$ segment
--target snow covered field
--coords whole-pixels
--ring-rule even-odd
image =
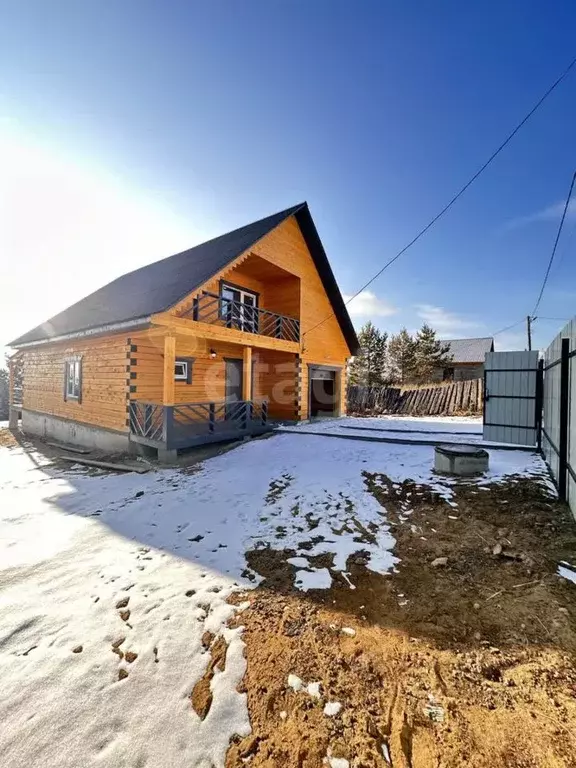
[[[204,463],[199,471],[161,470],[144,475],[87,474],[78,467],[63,471],[50,466],[42,455],[19,448],[0,448],[0,722],[0,765],[13,767],[76,768],[80,765],[133,768],[223,766],[230,738],[251,732],[245,694],[237,692],[245,670],[241,629],[229,629],[226,624],[238,609],[225,602],[234,590],[255,586],[261,578],[248,567],[245,552],[262,549],[289,550],[297,586],[303,590],[329,587],[338,574],[347,579],[346,558],[360,549],[368,554],[367,568],[381,573],[395,569],[394,544],[382,506],[365,489],[362,471],[384,473],[395,483],[407,478],[433,487],[449,501],[452,483],[434,476],[432,447],[350,442],[305,435],[280,434],[266,440],[254,441]],[[215,670],[211,681],[212,703],[204,720],[191,707],[190,693],[208,669],[212,655],[203,640],[207,632],[226,641],[225,668]],[[532,453],[493,450],[487,482],[518,473],[545,476],[544,464]],[[317,567],[309,561],[324,554],[332,556],[332,567]]]

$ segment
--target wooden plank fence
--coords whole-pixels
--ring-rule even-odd
[[[393,414],[416,415],[460,415],[481,414],[483,409],[483,379],[474,379],[411,389],[402,389],[394,387],[369,387],[350,385],[347,390],[347,406],[349,414]]]

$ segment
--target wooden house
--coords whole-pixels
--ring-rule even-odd
[[[177,449],[266,431],[274,421],[297,421],[324,414],[337,415],[344,413],[346,360],[357,351],[357,338],[306,202],[129,273],[117,279],[12,342],[23,371],[21,412],[23,431],[111,451],[124,451],[143,445],[157,449],[160,457],[173,458]]]
[[[433,379],[439,381],[461,381],[482,378],[484,373],[484,363],[486,353],[494,351],[494,341],[492,337],[483,337],[481,338],[473,338],[442,340],[443,344],[448,345],[450,361],[446,366],[437,368],[434,373]]]

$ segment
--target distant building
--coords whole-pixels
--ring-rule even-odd
[[[494,350],[494,341],[492,337],[472,338],[448,340],[443,340],[444,343],[449,345],[449,354],[453,356],[451,361],[446,367],[440,367],[435,371],[434,380],[448,380],[459,381],[479,378],[483,378],[485,354]]]

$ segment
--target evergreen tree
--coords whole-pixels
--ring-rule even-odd
[[[385,382],[387,333],[380,330],[369,320],[362,328],[358,335],[360,350],[350,363],[348,374],[350,384],[355,384],[367,386],[382,386]]]
[[[404,327],[398,334],[392,336],[388,344],[388,375],[391,380],[403,384],[414,380],[416,373],[416,343],[414,339]]]
[[[446,366],[451,362],[452,358],[449,345],[437,339],[435,330],[425,323],[417,333],[415,339],[415,375],[418,381],[422,382],[426,382],[430,381],[436,368]]]

